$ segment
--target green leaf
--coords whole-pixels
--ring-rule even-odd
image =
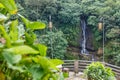
[[[33,80],[41,80],[41,79],[45,73],[43,69],[40,68],[39,65],[32,65],[30,69],[29,68],[30,73],[32,73]]]
[[[29,28],[34,30],[39,29],[44,29],[45,28],[45,24],[41,22],[31,22],[30,21]]]
[[[0,25],[0,33],[2,34],[6,41],[6,47],[11,47],[11,43],[10,38],[6,32],[4,28],[4,26]]]
[[[53,70],[58,70],[58,68],[56,67],[56,65],[62,62],[57,60],[56,62],[57,62],[56,64],[54,63],[49,59],[45,57],[40,56],[36,58],[33,58],[33,61],[35,61],[37,64],[40,64],[40,65],[45,71],[51,71],[53,69]],[[54,61],[55,62],[55,61]],[[58,61],[58,62],[57,61]],[[55,65],[54,64],[55,64]]]
[[[34,45],[36,46],[39,51],[40,55],[42,56],[46,56],[47,48],[45,45],[39,44]]]
[[[5,8],[4,5],[0,3],[0,8]]]
[[[11,64],[18,63],[21,59],[22,58],[21,55],[15,55],[11,53],[7,52],[3,52],[3,55],[6,61]]]
[[[40,64],[40,65],[44,70],[48,70],[50,66],[50,61],[45,57],[38,56],[40,57],[36,58],[33,58],[33,59],[36,63]]]
[[[16,20],[12,21],[12,23],[10,25],[10,31],[9,35],[12,41],[14,41],[18,40],[18,27],[17,29],[18,24],[18,20]]]
[[[38,54],[39,52],[30,47],[26,45],[21,45],[23,46],[17,46],[7,49],[3,50],[9,52],[16,54]]]
[[[0,0],[0,3],[10,12],[8,13],[15,14],[17,13],[17,8],[14,0]]]
[[[23,45],[25,41],[26,40],[18,40],[14,42],[11,44],[17,46],[19,45]]]
[[[37,22],[34,22],[30,21],[23,16],[19,14],[18,14],[21,18],[27,28],[29,28],[33,30],[40,29],[44,29],[45,28],[45,24],[41,22],[35,21]]]
[[[60,65],[64,63],[62,60],[56,59],[51,59],[50,62],[52,63],[56,66]]]
[[[26,32],[25,31],[25,36],[26,44],[31,45],[34,43],[34,37],[31,36],[32,32],[31,34],[29,34]]]
[[[0,12],[1,13],[6,15],[7,14],[7,10],[4,8],[0,8],[1,9]]]
[[[52,80],[54,79],[50,79],[50,75],[51,77],[50,73],[45,74],[47,75],[43,75],[45,76],[41,79],[44,80],[50,80],[48,79]]]
[[[28,29],[30,22],[30,21],[23,16],[19,14],[18,14],[21,18],[23,22]]]

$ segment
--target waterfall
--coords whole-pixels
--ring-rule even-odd
[[[87,37],[86,32],[87,22],[86,24],[87,20],[86,16],[83,15],[79,18],[81,19],[81,23],[82,35],[82,41],[81,45],[82,51],[81,49],[81,54],[86,54],[87,56],[88,52],[86,48],[86,35]]]

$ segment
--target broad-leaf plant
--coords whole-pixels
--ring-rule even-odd
[[[111,68],[107,67],[105,67],[102,63],[98,62],[94,62],[92,63],[88,66],[87,67],[84,72],[86,75],[88,79],[89,80],[116,80],[115,75],[115,74],[112,70]]]
[[[47,47],[41,44],[36,41],[37,39],[35,34],[34,33],[35,30],[43,29],[45,28],[45,24],[41,22],[35,21],[31,21],[27,19],[23,16],[19,14],[19,10],[18,10],[14,1],[15,0],[0,0],[0,80],[58,80],[58,76],[55,72],[60,70],[55,67],[63,63],[61,60],[55,59],[50,59],[46,57],[46,55]]]

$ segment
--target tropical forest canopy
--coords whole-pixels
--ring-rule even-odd
[[[98,47],[102,47],[102,40],[103,38],[102,33],[102,29],[101,32],[98,28],[98,23],[99,23],[101,18],[103,18],[104,29],[105,33],[105,60],[111,63],[118,65],[120,65],[120,4],[119,6],[120,1],[118,0],[16,0],[17,4],[17,5],[19,8],[19,12],[26,17],[33,21],[37,20],[38,21],[42,21],[48,24],[50,15],[52,16],[53,28],[53,32],[51,33],[49,33],[48,25],[47,27],[43,32],[39,31],[36,31],[36,34],[39,35],[46,35],[45,40],[48,42],[41,42],[44,43],[48,46],[50,46],[49,37],[52,35],[58,37],[59,37],[58,42],[53,41],[52,44],[54,47],[48,47],[48,53],[52,51],[58,56],[54,56],[54,57],[64,59],[64,54],[61,54],[66,52],[66,48],[70,45],[77,47],[80,46],[79,41],[81,29],[80,28],[80,17],[81,15],[85,15],[87,18],[87,24],[91,31],[92,31],[93,39],[94,49],[97,50],[100,48]],[[55,39],[55,37],[52,37],[52,39]],[[58,33],[59,32],[58,36],[56,33]],[[67,45],[67,40],[68,42],[68,46]],[[64,45],[64,49],[62,48]],[[55,46],[58,45],[57,47]]]

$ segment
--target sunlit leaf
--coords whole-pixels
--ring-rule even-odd
[[[10,25],[10,31],[9,35],[12,41],[14,41],[18,40],[18,27],[17,29],[18,24],[18,20],[16,20],[12,21],[12,23]]]
[[[33,58],[33,60],[37,63],[39,63],[42,68],[47,70],[50,65],[49,60],[45,57],[40,57],[40,56],[37,58]]]
[[[28,29],[29,28],[33,30],[40,29],[44,29],[45,28],[45,24],[41,22],[35,21],[37,22],[34,22],[30,21],[23,16],[19,14],[18,14],[22,19],[22,20]]]
[[[22,61],[21,59],[20,63],[25,65],[26,66],[32,65],[30,64],[33,63],[32,57],[28,56],[22,56]]]
[[[24,44],[25,40],[18,40],[13,42],[12,41],[12,45],[17,45],[15,46],[20,45]]]
[[[1,2],[3,6],[12,14],[16,14],[17,12],[17,8],[14,0],[0,0],[0,4]]]
[[[39,29],[44,29],[45,28],[45,24],[41,22],[31,22],[30,21],[29,28],[34,30]]]
[[[4,5],[0,3],[0,8],[5,8]]]
[[[34,45],[36,46],[39,51],[41,56],[46,56],[47,48],[45,45],[39,44]]]
[[[16,54],[38,54],[39,52],[30,47],[26,45],[21,45],[23,46],[17,46],[7,49],[3,50],[6,51]]]
[[[49,60],[51,59],[47,59],[49,58],[38,56],[40,57],[34,58],[33,59],[37,64],[41,64],[40,65],[44,70],[48,70],[49,71],[51,69],[59,70],[56,68],[56,64],[55,66],[54,63]],[[55,62],[55,61],[54,60],[54,62]]]
[[[28,29],[30,22],[30,21],[23,16],[19,14],[18,14],[21,18],[23,22]]]
[[[48,79],[52,80],[54,79],[50,79],[50,75],[51,77],[50,73],[48,73],[41,79],[44,80],[50,80]]]
[[[62,60],[56,59],[51,59],[50,62],[52,62],[55,66],[62,65],[64,62]]]

